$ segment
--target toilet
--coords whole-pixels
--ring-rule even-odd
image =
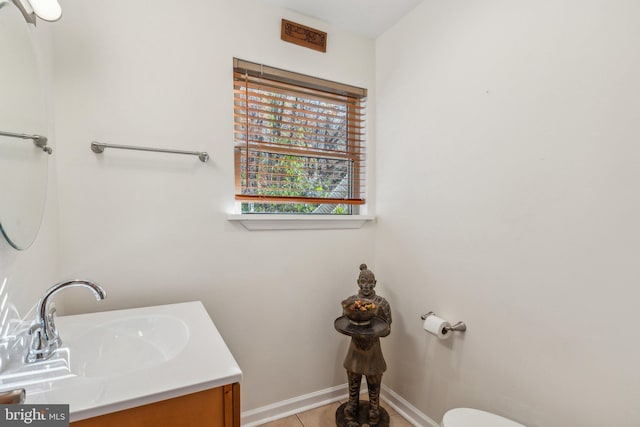
[[[476,409],[468,408],[456,408],[446,412],[441,423],[441,427],[525,427],[524,425],[500,416]]]

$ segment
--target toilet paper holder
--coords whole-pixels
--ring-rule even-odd
[[[450,326],[445,328],[448,332],[453,331],[461,332],[465,332],[467,329],[465,322],[460,321]],[[421,316],[422,321],[428,319],[426,318],[432,315],[436,315],[436,313],[432,311],[429,312]]]

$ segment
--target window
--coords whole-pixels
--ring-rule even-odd
[[[242,213],[348,214],[357,214],[359,205],[365,204],[365,110],[366,90],[245,61],[234,58],[234,127],[236,199],[242,202]]]

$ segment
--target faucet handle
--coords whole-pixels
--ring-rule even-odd
[[[33,335],[37,332],[41,333],[42,328],[40,324],[34,323],[29,328],[28,333],[29,335]]]
[[[43,341],[43,329],[41,325],[35,323],[29,327],[28,333],[31,337],[31,341],[29,346],[30,352],[39,352],[44,348]]]
[[[45,328],[46,338],[49,342],[49,346],[53,349],[59,348],[62,344],[62,340],[59,335],[57,328],[54,321],[54,315],[56,312],[56,308],[52,307],[47,314],[46,319],[47,327]]]
[[[57,337],[58,336],[58,332],[54,321],[54,315],[56,312],[56,308],[52,307],[49,311],[46,316],[46,320],[49,330],[50,330],[53,337]]]
[[[28,332],[31,337],[31,340],[28,352],[25,358],[25,363],[32,363],[49,358],[59,346],[61,341],[60,338],[47,340],[45,328],[41,324],[35,323],[29,328]]]

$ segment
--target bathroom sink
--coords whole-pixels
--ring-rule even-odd
[[[132,316],[105,322],[96,325],[82,335],[69,337],[63,337],[64,345],[70,350],[70,368],[72,373],[84,377],[106,377],[129,374],[134,371],[151,368],[162,364],[172,359],[183,350],[189,340],[189,329],[184,321],[174,316],[156,314]]]
[[[187,345],[189,338],[189,328],[183,320],[175,316],[158,314],[128,316],[95,324],[74,333],[73,328],[63,327],[63,346],[55,352],[51,358],[44,361],[23,365],[18,369],[2,376],[1,384],[9,384],[15,386],[27,386],[47,380],[63,379],[75,376],[90,377],[112,377],[158,366],[176,357]]]
[[[242,372],[201,302],[196,301],[184,303],[56,317],[56,325],[63,345],[46,361],[27,364],[14,376],[0,375],[0,391],[22,387],[26,389],[26,404],[70,404],[70,422],[80,420],[226,385],[241,381]]]

